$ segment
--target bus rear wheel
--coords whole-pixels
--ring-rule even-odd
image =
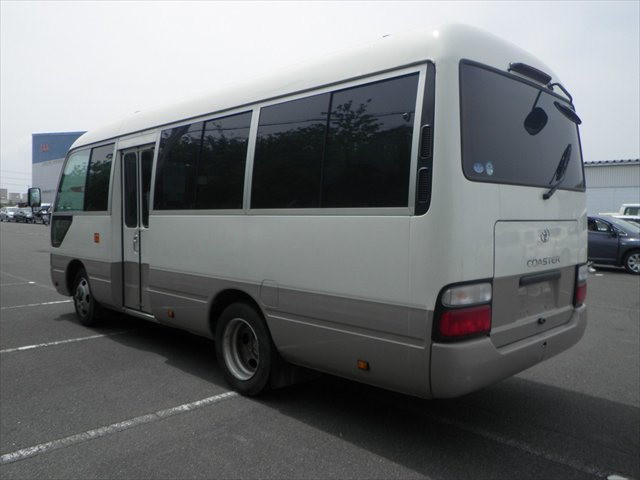
[[[84,268],[81,268],[77,273],[74,281],[73,294],[74,307],[80,323],[85,326],[94,326],[99,324],[101,311],[101,307],[95,300],[93,296],[88,276]]]
[[[227,381],[233,389],[244,395],[250,396],[257,395],[268,388],[271,374],[277,361],[275,357],[277,354],[265,322],[260,314],[252,307],[244,303],[235,303],[228,306],[222,313],[217,323],[216,330],[216,355],[219,364]]]

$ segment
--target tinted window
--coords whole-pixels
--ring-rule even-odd
[[[85,203],[85,211],[103,211],[108,210],[108,199],[110,178],[114,144],[110,144],[101,147],[93,148],[92,151],[88,169],[88,174],[86,186]]]
[[[84,208],[84,197],[87,173],[87,167],[89,162],[90,151],[88,149],[72,153],[68,158],[65,165],[56,200],[55,211],[82,211]]]
[[[328,208],[393,207],[407,206],[412,137],[415,115],[418,74],[401,77],[267,107],[261,110],[252,184],[252,208]]]
[[[407,206],[408,194],[411,147],[415,110],[418,74],[336,92],[333,94],[327,147],[324,164],[322,200],[322,207],[392,207]]]
[[[150,186],[153,161],[153,156],[154,150],[151,149],[141,151],[140,158],[141,184],[142,193],[141,191],[142,223],[143,227],[148,227],[149,213],[149,208]]]
[[[155,209],[238,209],[242,208],[245,169],[251,113],[245,113],[162,131],[156,178]]]
[[[611,222],[618,228],[625,232],[625,233],[637,236],[640,232],[640,225],[614,217],[615,218],[611,218]]]
[[[198,165],[196,191],[196,209],[241,209],[243,204],[243,192],[247,147],[251,117],[251,113],[247,113],[209,121],[205,123],[201,157]]]
[[[460,69],[461,93],[461,114],[463,169],[467,178],[476,181],[550,187],[561,179],[561,189],[584,189],[581,154],[577,126],[560,111],[570,107],[566,101],[519,79],[475,65],[462,63]],[[570,153],[567,164],[566,150]]]
[[[252,193],[251,208],[307,208],[320,207],[321,170],[330,94],[323,94],[268,107],[261,109],[253,171]]]
[[[158,169],[156,185],[155,204],[155,209],[192,209],[195,205],[195,193],[197,165],[202,145],[203,121],[195,124],[173,128],[162,132],[158,160]]]
[[[137,208],[137,156],[135,152],[125,154],[124,159],[124,207],[125,225],[130,228],[138,227]]]

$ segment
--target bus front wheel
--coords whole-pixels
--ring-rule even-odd
[[[252,307],[243,303],[234,303],[227,307],[222,313],[217,323],[216,330],[216,356],[225,378],[232,388],[242,394],[249,396],[256,395],[268,388],[271,374],[276,362],[276,352],[266,325],[261,315]]]
[[[77,273],[75,278],[73,290],[73,298],[75,310],[81,324],[85,326],[96,326],[99,322],[99,315],[101,312],[101,307],[95,300],[93,296],[88,276],[83,267]]]

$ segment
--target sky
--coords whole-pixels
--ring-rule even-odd
[[[573,96],[578,114],[582,119],[581,133],[584,161],[640,158],[640,1],[448,1],[348,1],[325,2],[281,1],[183,2],[161,1],[48,1],[40,2],[0,0],[0,188],[23,193],[31,183],[31,134],[38,133],[91,130],[137,111],[167,104],[306,60],[378,39],[384,35],[454,23],[465,23],[487,30],[531,52],[554,71]]]

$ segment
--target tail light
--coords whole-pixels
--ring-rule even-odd
[[[446,288],[441,294],[434,325],[434,339],[445,341],[454,341],[490,333],[492,312],[491,306],[492,294],[492,287],[489,282],[474,284],[468,284]]]
[[[585,302],[587,294],[587,288],[588,266],[589,265],[585,264],[577,267],[574,294],[574,306],[577,307],[581,306]]]

